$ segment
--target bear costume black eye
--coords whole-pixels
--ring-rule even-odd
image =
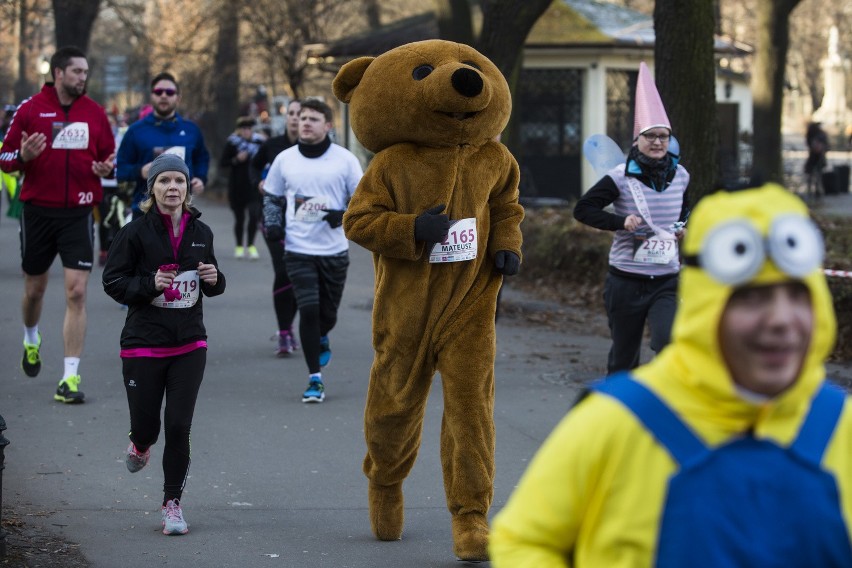
[[[744,220],[735,220],[730,222],[719,225],[708,234],[699,255],[700,264],[708,274],[720,283],[736,286],[747,282],[755,276],[765,261],[765,255],[762,237],[754,226]]]
[[[467,65],[476,69],[480,71],[482,70],[480,66],[476,63],[472,61],[462,61],[463,64]]]
[[[427,64],[425,65],[421,65],[417,67],[413,70],[412,75],[415,80],[419,81],[427,77],[432,72],[434,68]]]

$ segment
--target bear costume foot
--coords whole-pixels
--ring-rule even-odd
[[[402,489],[402,483],[393,484],[388,486],[382,486],[370,482],[368,492],[370,522],[372,531],[376,538],[383,541],[401,540],[404,521],[404,501]]]
[[[486,517],[480,513],[467,513],[469,514],[456,515],[452,516],[452,533],[454,545],[454,553],[460,560],[469,561],[489,561],[488,544],[489,529]]]

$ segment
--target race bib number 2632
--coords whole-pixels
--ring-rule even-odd
[[[89,142],[89,124],[85,122],[55,122],[53,125],[53,133],[52,148],[57,149],[84,149],[88,148]]]

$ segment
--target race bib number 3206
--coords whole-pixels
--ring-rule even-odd
[[[89,142],[89,125],[85,122],[53,122],[53,133],[52,148],[57,149],[84,149],[88,148]]]
[[[476,218],[467,218],[452,222],[446,239],[441,243],[436,243],[432,248],[429,258],[429,263],[442,263],[468,261],[476,258],[478,249],[476,222]]]

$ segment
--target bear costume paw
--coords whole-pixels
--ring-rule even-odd
[[[370,522],[372,531],[376,538],[383,541],[401,540],[404,521],[404,501],[401,483],[385,486],[378,485],[370,482],[368,492]]]
[[[453,515],[452,520],[452,533],[454,545],[454,553],[461,560],[472,562],[489,561],[488,548],[489,529],[486,517],[480,513],[468,513],[460,515]]]

